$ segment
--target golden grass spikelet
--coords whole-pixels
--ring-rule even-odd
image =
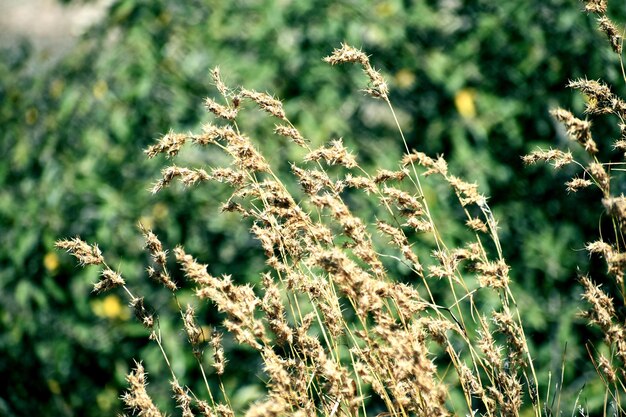
[[[617,376],[613,367],[611,363],[604,355],[600,355],[598,359],[598,371],[602,373],[602,374],[606,379],[609,384],[613,384],[617,381]]]
[[[306,162],[313,161],[318,161],[322,159],[329,165],[341,165],[347,168],[353,168],[357,166],[356,160],[352,154],[344,147],[342,138],[331,140],[329,146],[320,148],[312,151],[306,155],[302,160]]]
[[[226,148],[228,152],[233,158],[236,165],[241,171],[250,172],[270,172],[270,166],[262,155],[253,145],[249,138],[244,135],[236,134],[225,138],[227,140],[227,144]]]
[[[207,266],[196,262],[192,256],[185,253],[184,249],[180,246],[177,246],[174,250],[175,257],[184,273],[186,278],[190,279],[195,283],[199,285],[210,285],[216,278],[212,277],[207,271]]]
[[[235,417],[235,413],[234,412],[231,408],[230,406],[223,404],[217,404],[215,407],[215,413],[216,413],[218,417]]]
[[[523,332],[518,323],[514,320],[509,308],[505,306],[501,312],[493,312],[492,315],[493,320],[499,332],[503,334],[507,337],[507,346],[509,350],[509,360],[511,361],[511,365],[522,365],[524,353],[526,350],[526,344]]]
[[[602,200],[603,205],[609,214],[613,216],[621,223],[626,221],[626,196],[622,195],[616,197],[609,197]]]
[[[612,21],[605,15],[598,18],[599,30],[605,33],[609,41],[614,52],[621,55],[622,49],[622,37],[619,31]]]
[[[387,181],[394,180],[401,181],[408,176],[408,171],[405,169],[398,171],[393,171],[382,169],[378,169],[376,174],[373,179],[374,183],[379,184]]]
[[[202,126],[202,134],[198,135],[194,135],[192,138],[193,142],[199,145],[204,145],[213,144],[219,140],[230,140],[237,136],[236,132],[235,132],[231,126],[217,126],[213,124],[209,123]]]
[[[246,344],[260,350],[262,346],[256,339],[266,340],[263,323],[255,317],[255,311],[260,302],[249,285],[238,286],[233,283],[230,275],[223,275],[221,279],[203,276],[201,281],[193,280],[200,285],[195,293],[198,298],[211,300],[217,307],[218,311],[226,313],[227,317],[223,323],[227,330],[232,333],[239,343]],[[196,264],[183,256],[183,268],[188,276],[187,270],[193,269],[195,274],[196,267],[187,264]]]
[[[606,13],[607,9],[607,0],[583,0],[585,4],[585,11],[589,13],[595,13],[602,14]]]
[[[335,183],[335,187],[339,193],[340,192],[343,191],[346,187],[364,190],[368,195],[373,192],[377,191],[376,183],[367,177],[359,176],[356,177],[349,173],[348,173],[344,179],[340,180]]]
[[[388,289],[388,295],[393,301],[398,308],[398,312],[403,316],[404,320],[407,320],[416,314],[423,311],[427,308],[428,304],[414,287],[403,283],[393,283]]]
[[[446,177],[446,179],[456,192],[460,202],[463,207],[470,204],[481,204],[487,199],[483,196],[478,193],[478,185],[474,183],[468,183],[464,181],[457,177],[451,175]]]
[[[486,225],[481,219],[477,218],[472,218],[466,221],[466,225],[474,231],[479,232],[487,233],[488,229]]]
[[[263,110],[276,117],[280,119],[285,119],[286,117],[285,113],[283,109],[282,102],[274,98],[267,93],[263,93],[257,92],[253,90],[248,90],[243,87],[240,91],[240,95],[253,101]]]
[[[473,266],[479,273],[478,280],[481,287],[490,287],[494,289],[504,289],[508,288],[509,282],[509,277],[508,273],[510,268],[502,259],[497,261],[488,261],[478,262]]]
[[[190,186],[195,184],[200,181],[206,181],[210,179],[210,177],[208,173],[202,169],[191,169],[179,167],[172,165],[161,170],[162,178],[155,183],[151,189],[151,193],[155,194],[171,184],[171,182],[177,177],[183,185]]]
[[[223,183],[226,183],[236,188],[243,187],[246,183],[246,178],[245,174],[239,171],[235,170],[231,168],[218,168],[220,167],[211,169],[210,179]]]
[[[238,114],[238,110],[235,108],[231,108],[221,105],[210,98],[206,98],[204,103],[207,110],[214,114],[216,116],[228,120],[234,120]]]
[[[332,65],[335,65],[343,63],[358,63],[362,66],[363,70],[370,80],[372,88],[366,89],[367,93],[376,98],[380,97],[387,101],[389,91],[386,83],[380,73],[372,67],[366,54],[360,50],[346,44],[342,43],[340,48],[336,48],[330,56],[323,58],[324,61]]]
[[[570,151],[565,152],[557,149],[551,149],[549,150],[538,150],[534,151],[529,154],[522,157],[524,163],[528,165],[536,163],[539,161],[551,162],[555,169],[558,169],[575,161]]]
[[[183,388],[175,378],[171,383],[173,393],[173,397],[176,401],[177,405],[182,411],[182,417],[194,417],[191,407],[192,397],[188,394],[188,390]]]
[[[610,178],[603,165],[597,162],[593,162],[588,165],[587,169],[589,173],[594,179],[603,194],[608,195],[610,191]],[[603,199],[603,203],[607,208],[607,204],[612,207],[613,200],[609,199],[604,199],[608,202],[605,203]],[[612,209],[607,209],[610,211]]]
[[[55,243],[55,247],[59,249],[64,249],[78,260],[80,266],[93,265],[100,265],[104,263],[104,259],[100,250],[97,244],[90,245],[78,237],[67,239],[57,240]]]
[[[429,232],[433,230],[433,224],[429,220],[425,219],[421,219],[415,216],[410,216],[404,225],[415,229],[419,233],[424,233]]]
[[[382,190],[384,197],[381,198],[381,202],[385,204],[395,205],[398,210],[409,213],[414,216],[418,216],[423,214],[423,206],[418,198],[406,192],[393,187],[384,186]]]
[[[591,186],[593,183],[592,181],[582,178],[574,178],[565,183],[567,191],[570,192],[576,192],[584,188]]]
[[[211,334],[210,344],[214,351],[213,358],[214,362],[213,365],[218,375],[222,375],[225,370],[226,360],[225,358],[223,345],[222,343],[223,337],[221,333],[215,330]]]
[[[96,283],[94,285],[92,292],[98,294],[120,286],[125,285],[125,282],[121,275],[108,268],[106,268],[102,271],[101,276],[102,278]]]
[[[501,366],[502,362],[502,346],[497,346],[495,341],[491,332],[486,329],[483,330],[478,332],[479,333],[478,342],[477,344],[480,350],[484,353],[487,363],[490,368],[494,370],[498,370]],[[486,318],[483,317],[483,322],[486,323]]]
[[[595,253],[600,254],[608,258],[612,253],[613,249],[611,245],[601,240],[597,241],[591,242],[584,247],[591,253]]]
[[[133,310],[137,319],[139,320],[142,325],[148,329],[152,329],[156,322],[154,311],[150,308],[146,306],[145,302],[143,297],[134,297],[130,302],[130,306]]]
[[[590,155],[595,155],[598,151],[597,146],[591,135],[591,123],[587,120],[582,120],[577,118],[570,112],[561,108],[557,108],[550,112],[554,117],[566,127],[567,131],[571,138],[581,144]]]
[[[332,190],[333,184],[328,175],[325,171],[317,170],[305,170],[298,167],[292,163],[290,168],[297,178],[304,192],[309,195],[314,195],[325,189]]]
[[[595,285],[587,276],[581,276],[580,280],[585,290],[582,298],[591,304],[592,309],[582,313],[583,317],[587,318],[590,323],[597,325],[606,332],[612,325],[615,314],[615,309],[613,304],[613,300],[602,291],[599,286]]]
[[[262,274],[262,280],[265,292],[261,305],[262,309],[266,314],[270,328],[277,337],[279,343],[291,345],[293,342],[293,332],[286,321],[285,314],[285,309],[281,297],[281,292],[269,273]]]
[[[210,71],[210,75],[215,86],[219,92],[225,98],[228,94],[228,88],[222,81],[220,68],[217,66]]]
[[[443,157],[438,157],[436,160],[426,155],[425,153],[414,150],[410,153],[404,155],[401,161],[401,165],[404,167],[416,163],[423,167],[428,168],[422,175],[426,177],[435,174],[439,174],[445,177],[447,175],[448,171],[447,163]]]
[[[123,394],[121,398],[125,405],[140,417],[161,417],[162,415],[151,399],[146,390],[146,374],[143,366],[141,363],[135,362],[135,369],[128,374],[126,380],[129,386],[128,390]]]
[[[152,158],[161,153],[165,153],[166,157],[170,158],[176,156],[181,148],[186,142],[190,135],[175,133],[170,129],[169,133],[163,136],[156,145],[152,145],[147,148],[144,152],[147,154],[148,158]]]
[[[276,124],[275,127],[274,132],[279,135],[290,138],[296,144],[301,147],[306,148],[307,146],[306,141],[304,138],[296,128],[292,126]]]
[[[187,306],[182,316],[184,328],[186,334],[189,342],[192,346],[195,356],[199,359],[201,356],[201,352],[200,345],[203,341],[203,333],[201,329],[198,325],[196,321],[195,314],[195,310],[192,305],[187,305]]]
[[[626,103],[613,94],[610,89],[606,84],[599,81],[583,79],[568,82],[568,87],[577,89],[584,93],[588,98],[585,111],[589,114],[603,114],[614,113],[622,116],[626,110]]]

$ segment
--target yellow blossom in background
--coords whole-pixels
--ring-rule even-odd
[[[165,219],[168,215],[169,211],[167,205],[166,205],[162,203],[156,203],[153,207],[152,211],[152,215],[155,220],[158,221]]]
[[[476,93],[472,90],[464,88],[457,92],[454,98],[455,106],[460,115],[464,118],[470,119],[476,117],[476,110],[474,100]]]
[[[391,3],[393,2],[387,1],[383,1],[375,6],[375,13],[378,17],[382,17],[383,18],[388,17],[396,13],[396,8],[394,4]]]
[[[403,89],[407,89],[413,86],[416,78],[413,72],[405,68],[398,71],[395,75],[395,80],[398,86]]]
[[[48,379],[47,382],[48,387],[51,392],[56,395],[59,395],[61,392],[61,388],[59,382],[53,379]]]
[[[33,124],[37,121],[39,117],[39,113],[37,109],[35,107],[31,107],[26,111],[25,116],[25,120],[28,125],[32,125]]]
[[[97,299],[92,301],[91,304],[92,311],[98,316],[103,318],[123,320],[128,320],[130,317],[129,309],[123,304],[118,296],[114,294],[110,294],[102,299]]]
[[[59,260],[57,254],[54,252],[47,252],[43,259],[43,263],[46,270],[50,272],[53,272],[57,270],[59,266]]]
[[[103,98],[105,98],[104,97],[108,91],[108,86],[105,80],[100,80],[95,83],[92,92],[95,98],[99,100]]]
[[[59,79],[56,79],[51,83],[50,88],[50,93],[53,98],[59,98],[63,92],[65,85],[63,80]]]

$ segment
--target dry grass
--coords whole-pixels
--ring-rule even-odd
[[[215,119],[196,134],[169,133],[145,151],[149,157],[175,158],[183,146],[194,145],[227,155],[232,163],[220,168],[167,166],[151,191],[158,192],[178,179],[185,187],[213,181],[229,184],[233,192],[221,209],[239,214],[265,252],[267,268],[259,273],[262,284],[256,288],[235,283],[230,276],[215,277],[180,246],[168,252],[153,232],[139,225],[153,261],[146,274],[172,291],[191,350],[204,377],[207,393],[192,392],[180,383],[171,366],[154,312],[146,308],[142,297],[133,293],[121,275],[108,266],[98,248],[77,238],[57,242],[57,246],[72,253],[82,264],[102,267],[101,280],[93,286],[95,293],[123,287],[137,316],[157,343],[170,370],[173,395],[184,416],[234,416],[220,378],[229,368],[221,340],[224,333],[255,350],[263,362],[266,379],[266,398],[249,406],[245,416],[369,415],[369,404],[385,404],[384,416],[439,416],[458,415],[519,416],[523,407],[538,416],[548,413],[536,389],[538,384],[520,316],[510,287],[509,270],[497,235],[497,225],[485,198],[474,185],[452,175],[443,157],[433,158],[408,147],[397,119],[398,135],[407,151],[395,170],[365,171],[339,138],[316,150],[289,119],[280,101],[268,94],[225,85],[217,68],[211,74],[220,98],[205,100],[205,106]],[[589,252],[603,256],[623,303],[623,272],[626,265],[623,232],[626,228],[626,197],[611,194],[611,168],[597,159],[599,145],[592,138],[590,122],[559,108],[553,114],[588,154],[588,162],[578,162],[569,151],[539,150],[525,157],[526,162],[550,161],[556,166],[578,163],[585,173],[567,183],[570,192],[595,184],[602,192],[602,203],[614,222],[615,236],[587,244]],[[616,313],[615,301],[588,277],[583,275],[584,297],[592,307],[585,317],[605,332],[611,356],[593,356],[600,376],[606,384],[608,402],[619,404],[624,387],[626,351],[623,318]],[[289,192],[286,184],[249,137],[239,130],[238,117],[256,106],[276,120],[275,136],[303,149],[303,160],[291,165],[291,173],[302,187],[298,192]],[[461,245],[452,245],[443,238],[421,183],[434,180],[446,182],[456,197],[471,239]],[[385,103],[395,121],[386,83],[364,52],[344,44],[324,60],[332,65],[352,63],[361,66],[369,82],[365,93]],[[223,317],[222,325],[213,332],[208,351],[192,306],[180,306],[176,293],[181,285],[195,285],[198,302],[209,302]],[[600,82],[581,80],[570,83],[588,96],[588,114],[616,114],[624,124],[626,104]],[[146,375],[140,363],[128,377],[129,389],[121,398],[132,415],[161,416],[146,391]],[[386,214],[376,219],[356,217],[345,197],[349,190],[353,199],[357,190],[359,198],[377,201]],[[587,2],[588,11],[600,13],[599,25],[617,52],[621,46],[618,32],[605,14],[605,2]],[[388,271],[394,262],[411,271],[411,284],[398,282]],[[180,285],[172,280],[167,261],[172,255],[188,282]],[[212,370],[205,369],[204,351],[212,353]],[[448,287],[445,296],[431,289],[434,283]],[[623,137],[614,144],[616,149],[626,149],[626,128]],[[428,260],[418,254],[417,246],[430,248]],[[453,401],[452,392],[462,393],[463,401]],[[383,249],[378,235],[386,236]],[[210,386],[222,387],[214,393]]]

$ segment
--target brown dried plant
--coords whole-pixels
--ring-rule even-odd
[[[568,192],[577,192],[585,188],[595,186],[600,192],[600,202],[610,222],[610,228],[601,227],[599,238],[584,245],[589,255],[603,257],[607,271],[590,271],[580,276],[579,280],[584,290],[582,296],[589,306],[581,314],[588,324],[601,330],[608,350],[590,344],[587,348],[591,359],[605,387],[604,405],[605,415],[610,406],[615,410],[615,415],[626,415],[626,410],[621,406],[626,390],[626,334],[624,310],[625,304],[624,272],[626,267],[626,242],[624,235],[626,228],[626,195],[616,194],[613,185],[622,179],[616,174],[624,170],[623,160],[616,160],[604,143],[596,143],[593,137],[591,120],[578,118],[568,110],[558,108],[551,111],[555,119],[562,124],[571,140],[578,143],[585,152],[583,157],[576,159],[569,150],[537,150],[522,158],[529,164],[539,161],[551,162],[556,169],[569,164],[577,165],[582,172],[581,176],[575,176],[565,183]],[[618,117],[621,136],[612,143],[612,150],[626,151],[626,102],[612,91],[610,86],[599,80],[578,79],[568,83],[568,87],[580,90],[586,97],[585,113],[591,117],[609,114]],[[619,30],[607,15],[607,0],[593,1],[585,0],[585,12],[596,14],[599,30],[606,35],[613,51],[618,54],[625,82],[626,78],[621,52],[623,40]],[[608,357],[601,352],[608,352]]]
[[[211,74],[222,100],[205,99],[206,109],[216,118],[197,134],[169,133],[145,151],[149,157],[175,158],[183,146],[209,147],[228,156],[232,162],[228,167],[166,167],[151,191],[158,192],[178,179],[185,187],[212,181],[228,184],[233,191],[221,209],[239,214],[266,254],[267,269],[259,272],[260,286],[239,285],[231,276],[216,277],[181,246],[173,249],[173,257],[188,283],[174,283],[167,265],[168,253],[154,233],[140,224],[153,265],[146,274],[169,289],[175,298],[180,286],[193,285],[198,302],[209,302],[224,318],[210,338],[215,373],[205,371],[203,357],[204,339],[192,306],[178,306],[184,330],[205,382],[207,397],[182,385],[171,367],[155,314],[131,291],[122,276],[107,265],[98,247],[77,239],[59,241],[56,245],[77,257],[81,265],[100,265],[103,277],[93,288],[97,292],[123,287],[138,318],[150,332],[150,339],[157,343],[170,370],[173,395],[183,415],[234,416],[220,376],[228,371],[228,356],[221,344],[224,333],[257,352],[262,361],[266,378],[266,396],[243,412],[245,416],[311,416],[368,415],[372,404],[386,407],[385,416],[445,416],[454,415],[519,416],[524,404],[538,417],[542,414],[533,364],[510,285],[509,269],[497,236],[497,225],[485,198],[474,185],[451,174],[444,159],[409,149],[389,98],[388,85],[363,51],[344,44],[323,60],[333,65],[352,63],[360,65],[369,80],[365,93],[386,103],[406,152],[394,170],[382,169],[370,174],[360,166],[358,156],[345,147],[341,138],[315,149],[289,119],[279,99],[265,93],[226,86],[217,68]],[[291,171],[302,190],[294,196],[251,138],[240,131],[238,119],[248,104],[256,106],[278,120],[274,133],[289,140],[305,152],[302,162],[291,162]],[[469,241],[458,247],[444,241],[421,182],[437,179],[449,185],[465,216]],[[160,415],[146,391],[146,375],[140,363],[128,377],[129,390],[121,397],[131,414],[143,416]],[[361,190],[360,197],[378,202],[385,215],[376,219],[357,217],[345,197],[346,189]],[[590,151],[595,149],[585,122],[572,122],[570,130],[578,132]],[[398,261],[411,271],[405,283],[399,282],[388,270]],[[606,200],[614,212],[625,211],[620,200]],[[464,395],[461,404],[450,395],[456,389]],[[564,157],[554,150],[554,161]],[[592,177],[600,184],[599,173]]]

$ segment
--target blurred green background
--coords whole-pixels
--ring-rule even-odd
[[[131,286],[158,308],[168,307],[171,297],[146,279],[142,269],[148,260],[136,224],[139,219],[153,228],[170,249],[180,242],[215,274],[230,272],[239,281],[257,282],[264,260],[257,244],[235,216],[218,216],[218,203],[228,190],[213,186],[184,191],[179,186],[153,196],[147,191],[165,163],[161,158],[147,162],[141,150],[170,129],[177,131],[197,130],[207,120],[201,99],[214,93],[207,73],[218,64],[227,83],[274,93],[283,100],[290,118],[314,144],[340,136],[357,150],[363,165],[392,167],[402,154],[401,144],[384,106],[357,91],[365,82],[356,67],[331,68],[320,60],[343,42],[363,48],[390,83],[392,99],[411,146],[432,155],[445,154],[453,173],[481,185],[499,222],[504,255],[512,266],[515,291],[545,393],[551,371],[553,392],[565,356],[564,401],[572,406],[575,396],[592,409],[602,402],[601,389],[584,345],[588,339],[598,346],[602,336],[575,317],[582,308],[575,270],[604,269],[590,264],[583,243],[595,239],[601,212],[599,193],[592,190],[568,196],[563,183],[574,171],[553,172],[549,167],[523,167],[520,156],[540,146],[565,147],[568,139],[547,113],[556,104],[582,114],[583,98],[564,87],[569,78],[602,78],[621,91],[624,85],[617,58],[578,1],[422,0],[409,1],[303,0],[113,0],[93,26],[60,54],[12,37],[0,50],[0,376],[0,415],[105,416],[121,411],[118,398],[133,358],[144,360],[158,402],[173,412],[163,363],[155,346],[146,341],[146,332],[132,320],[120,292],[97,297],[89,294],[98,271],[76,269],[73,260],[52,249],[55,239],[78,235],[100,245],[111,265],[120,269]],[[230,346],[232,364],[223,383],[233,391],[236,408],[260,395],[257,368],[237,366],[237,357],[247,358],[246,352]],[[165,341],[182,381],[199,390],[199,378],[177,322],[164,319],[161,326],[173,336]],[[597,139],[608,153],[610,139],[618,136],[615,120],[596,121]],[[208,157],[197,150],[182,155],[187,160],[201,165]],[[617,23],[626,21],[625,10],[609,11]],[[290,151],[268,143],[281,156],[289,159]],[[201,322],[215,321],[208,312],[200,310]],[[440,212],[454,210],[441,203]]]

